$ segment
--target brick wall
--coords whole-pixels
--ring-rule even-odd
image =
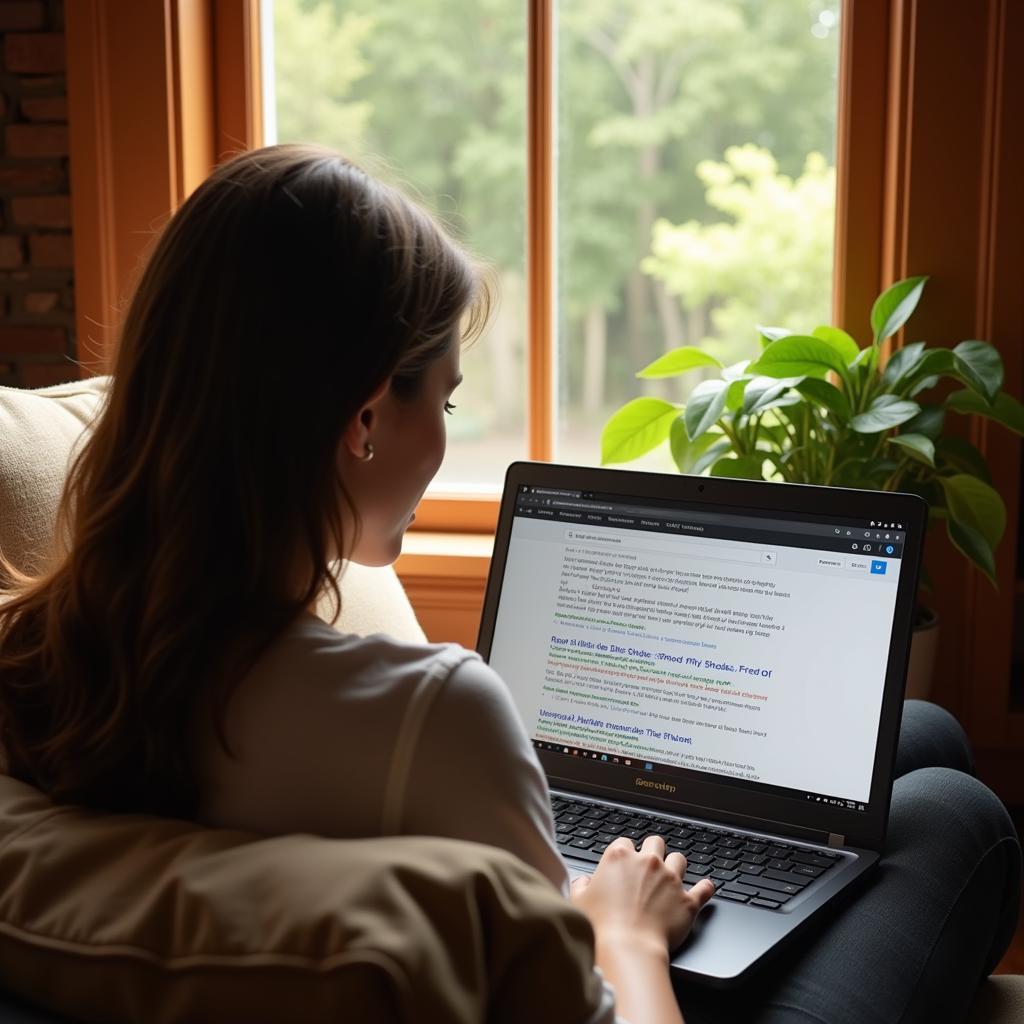
[[[64,0],[0,0],[0,255],[0,385],[39,387],[76,378],[79,372],[74,362],[74,305],[68,164],[68,137],[63,20]]]

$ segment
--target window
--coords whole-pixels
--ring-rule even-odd
[[[502,299],[487,334],[463,356],[465,375],[438,489],[495,493],[505,464],[526,456],[596,464],[602,423],[619,404],[643,392],[683,401],[700,374],[669,382],[638,382],[633,373],[671,347],[695,343],[728,362],[751,356],[758,322],[805,329],[830,321],[840,0],[563,0],[555,4],[513,0],[266,0],[264,11],[265,141],[316,140],[338,147],[421,196],[497,272]],[[674,471],[663,449],[646,458],[645,467]],[[547,175],[528,202],[529,174]],[[534,265],[527,263],[527,237],[535,238]],[[553,195],[553,217],[547,220],[543,197]]]

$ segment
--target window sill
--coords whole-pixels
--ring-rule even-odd
[[[396,563],[395,568],[428,639],[434,642],[455,641],[468,648],[475,646],[493,544],[493,535],[474,533],[439,533],[424,531],[411,531],[405,535],[402,554]]]

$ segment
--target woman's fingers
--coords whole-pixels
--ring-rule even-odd
[[[640,852],[645,853],[653,853],[660,859],[664,859],[665,855],[665,843],[663,838],[659,835],[654,834],[646,836],[642,843]]]
[[[710,879],[704,878],[690,888],[688,892],[691,898],[696,901],[698,911],[714,895],[715,891],[714,883]]]
[[[573,879],[570,884],[570,890],[573,895],[577,895],[586,889],[586,888],[590,883],[591,879],[589,875],[580,875]]]
[[[682,879],[685,873],[687,864],[686,857],[680,852],[674,851],[669,853],[665,859],[665,864]]]

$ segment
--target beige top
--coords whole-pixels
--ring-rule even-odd
[[[478,841],[513,852],[564,890],[568,876],[555,847],[547,784],[503,681],[477,655],[458,646],[400,643],[384,635],[365,637],[341,634],[310,614],[299,619],[261,658],[237,689],[228,707],[226,735],[235,757],[225,754],[209,721],[201,721],[198,750],[201,796],[200,820],[209,825],[276,834],[306,832],[338,838],[422,834]]]

